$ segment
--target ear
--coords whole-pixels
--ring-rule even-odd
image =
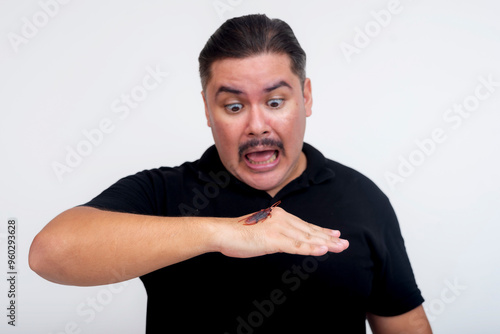
[[[312,112],[312,103],[313,105],[312,95],[311,80],[307,77],[304,82],[304,88],[303,92],[304,104],[306,113],[306,117],[307,117],[311,116]]]
[[[204,91],[201,91],[201,94],[204,102],[205,114],[207,121],[208,128],[209,127],[211,127],[210,117],[209,115],[207,99],[206,99]]]

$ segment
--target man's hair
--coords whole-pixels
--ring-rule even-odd
[[[266,15],[260,14],[254,14],[230,19],[220,26],[209,39],[201,52],[199,56],[199,69],[202,87],[204,91],[212,75],[211,70],[211,66],[215,61],[230,58],[244,58],[261,54],[268,53],[284,54],[288,55],[291,61],[291,71],[299,77],[302,87],[306,76],[305,71],[306,55],[295,36],[290,26],[284,21],[277,19],[269,19]]]

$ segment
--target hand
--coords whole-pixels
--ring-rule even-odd
[[[349,246],[348,240],[340,239],[340,232],[310,224],[291,214],[279,207],[275,207],[272,212],[272,215],[263,221],[253,225],[246,225],[237,218],[233,219],[225,220],[221,223],[219,231],[216,234],[216,249],[225,255],[232,257],[238,257],[242,258],[253,257],[280,252],[294,254],[319,256],[323,255],[329,251],[337,253],[341,252]]]

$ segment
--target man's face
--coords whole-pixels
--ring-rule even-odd
[[[224,165],[236,178],[254,188],[266,191],[273,196],[288,183],[302,173],[306,166],[306,158],[302,150],[306,119],[311,113],[312,101],[310,80],[306,78],[303,91],[298,76],[292,72],[288,55],[271,53],[241,59],[229,58],[214,62],[211,67],[212,76],[206,87],[203,96],[208,124],[211,128],[217,150]]]

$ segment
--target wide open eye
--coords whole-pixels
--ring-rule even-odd
[[[239,103],[235,103],[231,104],[225,105],[225,109],[229,112],[232,113],[236,113],[240,111],[243,107],[243,105]]]
[[[272,99],[267,102],[267,105],[272,108],[277,108],[281,107],[284,101],[284,99],[283,99],[275,98],[277,99]]]

